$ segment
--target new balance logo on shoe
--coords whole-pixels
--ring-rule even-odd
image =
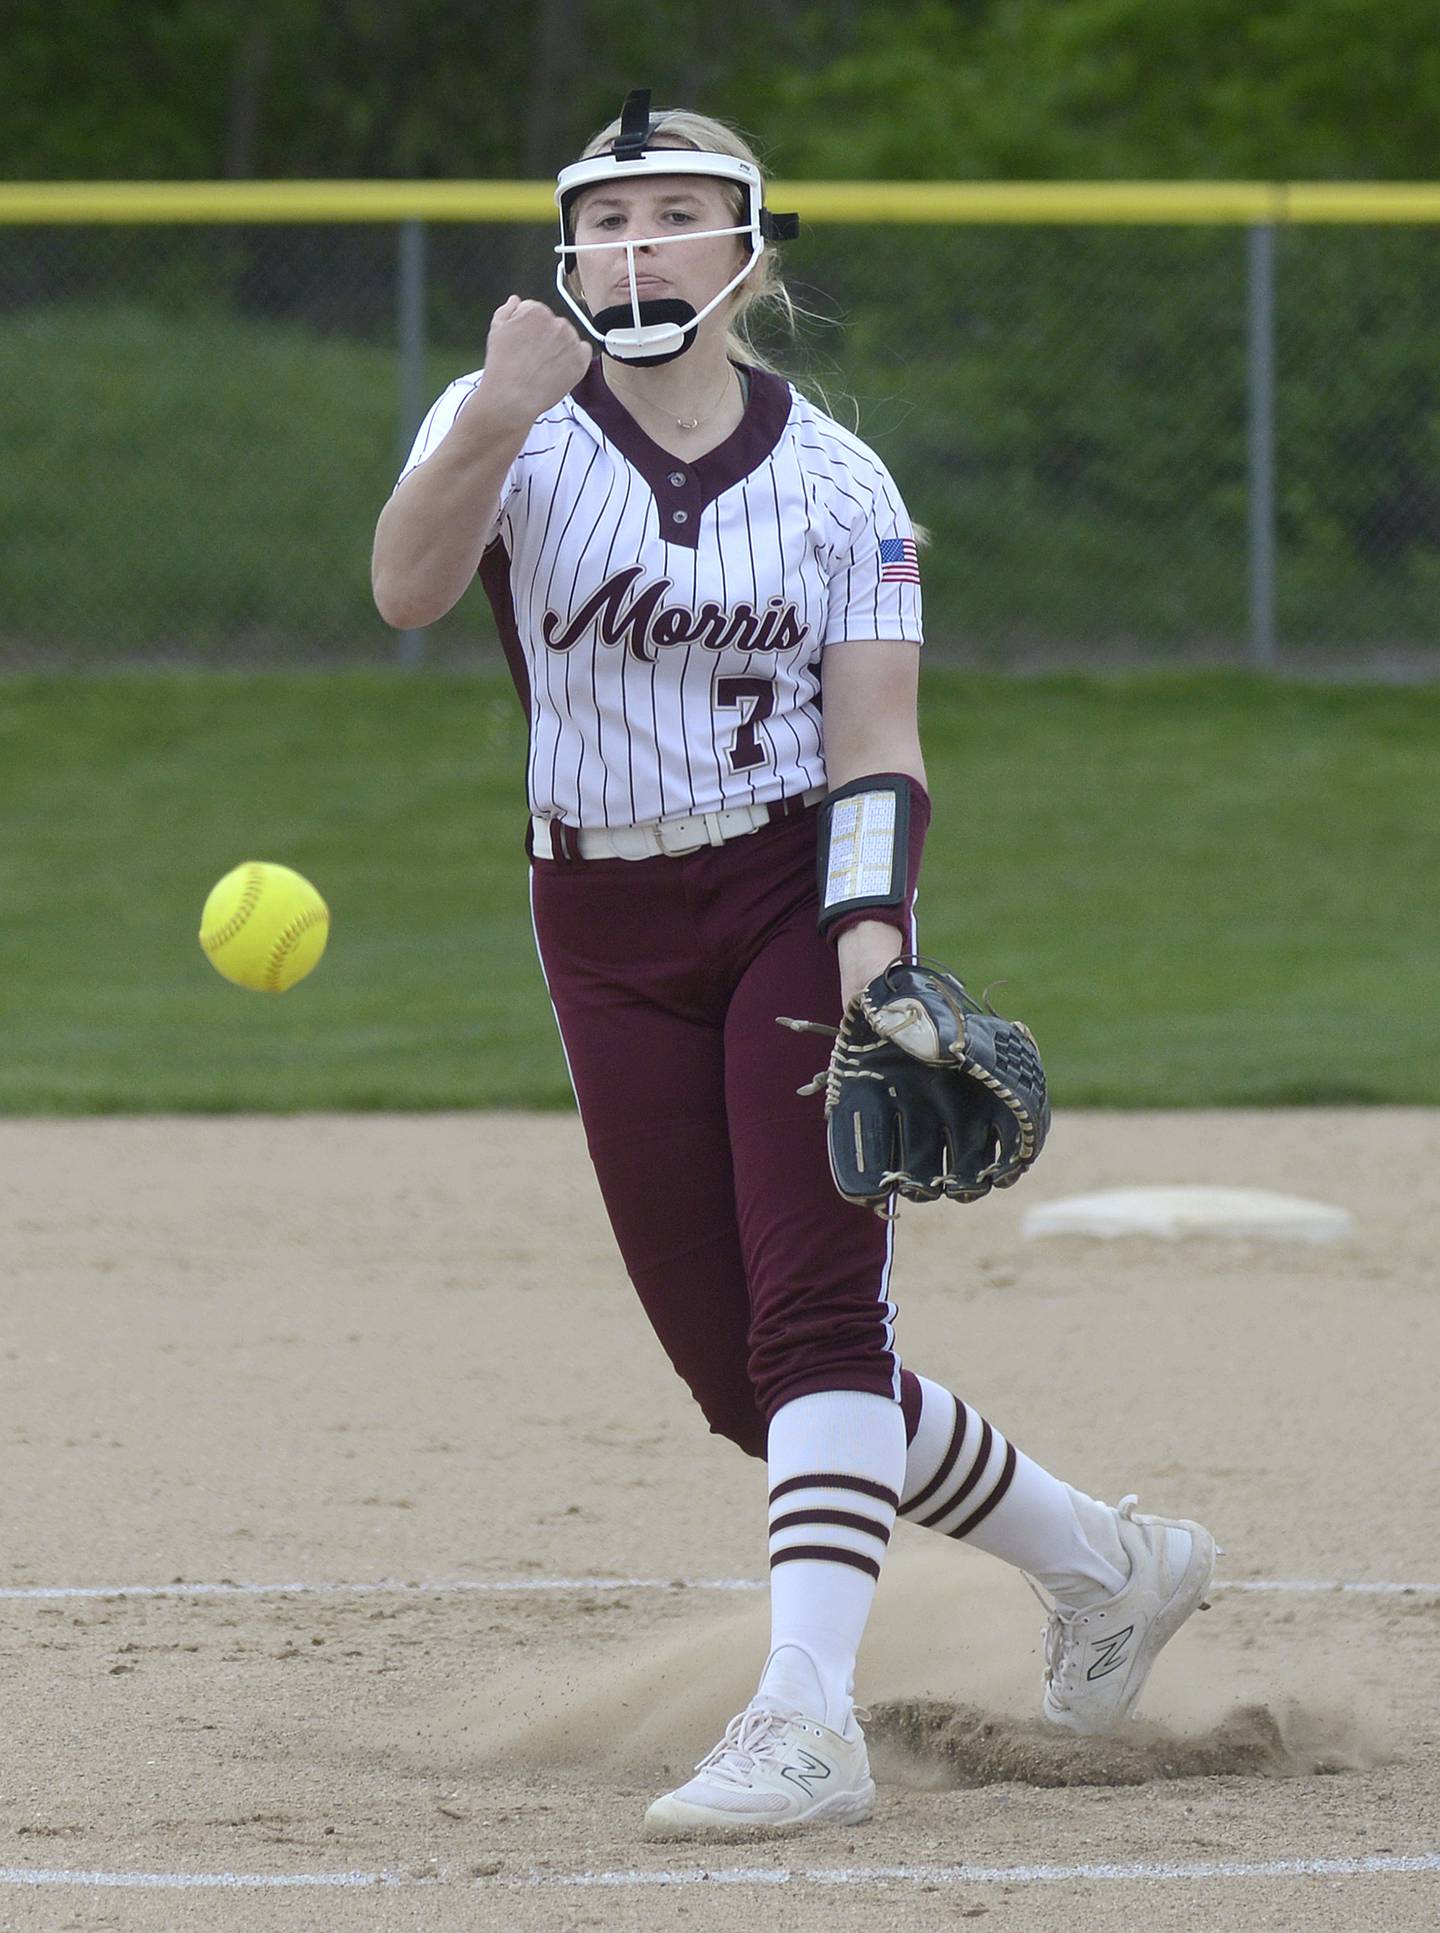
[[[1121,1667],[1125,1662],[1126,1647],[1136,1628],[1133,1624],[1110,1638],[1096,1643],[1093,1648],[1097,1655],[1086,1674],[1087,1680],[1096,1680]]]
[[[814,1782],[824,1781],[832,1775],[832,1768],[811,1754],[801,1751],[799,1755],[800,1764],[788,1764],[783,1767],[781,1776],[801,1788],[809,1798],[814,1796]]]
[[[785,1715],[758,1701],[732,1719],[720,1743],[697,1765],[695,1777],[655,1801],[646,1813],[645,1832],[651,1838],[700,1837],[732,1833],[738,1826],[777,1833],[809,1824],[851,1825],[871,1816],[875,1796],[862,1733],[857,1724],[850,1739],[798,1714]]]

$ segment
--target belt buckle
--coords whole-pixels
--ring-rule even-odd
[[[656,821],[648,831],[653,854],[659,856],[679,856],[695,849],[696,841],[683,835],[682,828],[688,827],[693,821],[678,819]]]

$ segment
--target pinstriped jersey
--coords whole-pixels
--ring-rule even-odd
[[[726,442],[700,459],[678,459],[655,444],[607,388],[597,360],[574,391],[537,420],[505,479],[480,571],[529,721],[528,788],[532,812],[578,827],[620,826],[796,796],[825,782],[819,674],[824,649],[846,639],[922,640],[920,584],[910,519],[886,467],[869,448],[777,377],[752,369],[743,419]],[[452,383],[426,417],[402,477],[433,453],[484,374],[477,371]]]

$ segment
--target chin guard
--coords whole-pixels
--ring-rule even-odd
[[[650,112],[651,89],[631,90],[622,110],[620,130],[608,150],[561,170],[554,195],[559,210],[561,239],[557,249],[556,290],[590,336],[612,357],[642,367],[671,360],[692,346],[698,326],[752,271],[767,245],[797,236],[800,218],[793,214],[774,215],[763,206],[763,184],[758,168],[740,157],[689,147],[651,146],[652,137],[663,132],[663,112],[657,127]],[[574,207],[581,190],[600,183],[677,175],[703,176],[742,188],[746,198],[746,219],[732,227],[619,242],[577,243],[574,239]],[[749,256],[736,275],[698,312],[681,299],[642,300],[636,284],[635,250],[730,234],[748,239]],[[624,249],[629,282],[629,300],[606,308],[592,317],[566,286],[566,275],[575,267],[579,254],[603,249]]]
[[[679,299],[661,298],[612,305],[595,313],[593,320],[604,351],[634,367],[652,367],[671,361],[690,348],[694,336],[687,333],[698,317],[692,305]],[[612,348],[612,339],[624,346]]]

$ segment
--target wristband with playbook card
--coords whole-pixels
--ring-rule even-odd
[[[855,779],[835,789],[821,805],[818,842],[819,931],[829,939],[865,919],[885,919],[908,934],[910,914],[930,812],[929,796],[921,785],[906,774],[882,773]]]

